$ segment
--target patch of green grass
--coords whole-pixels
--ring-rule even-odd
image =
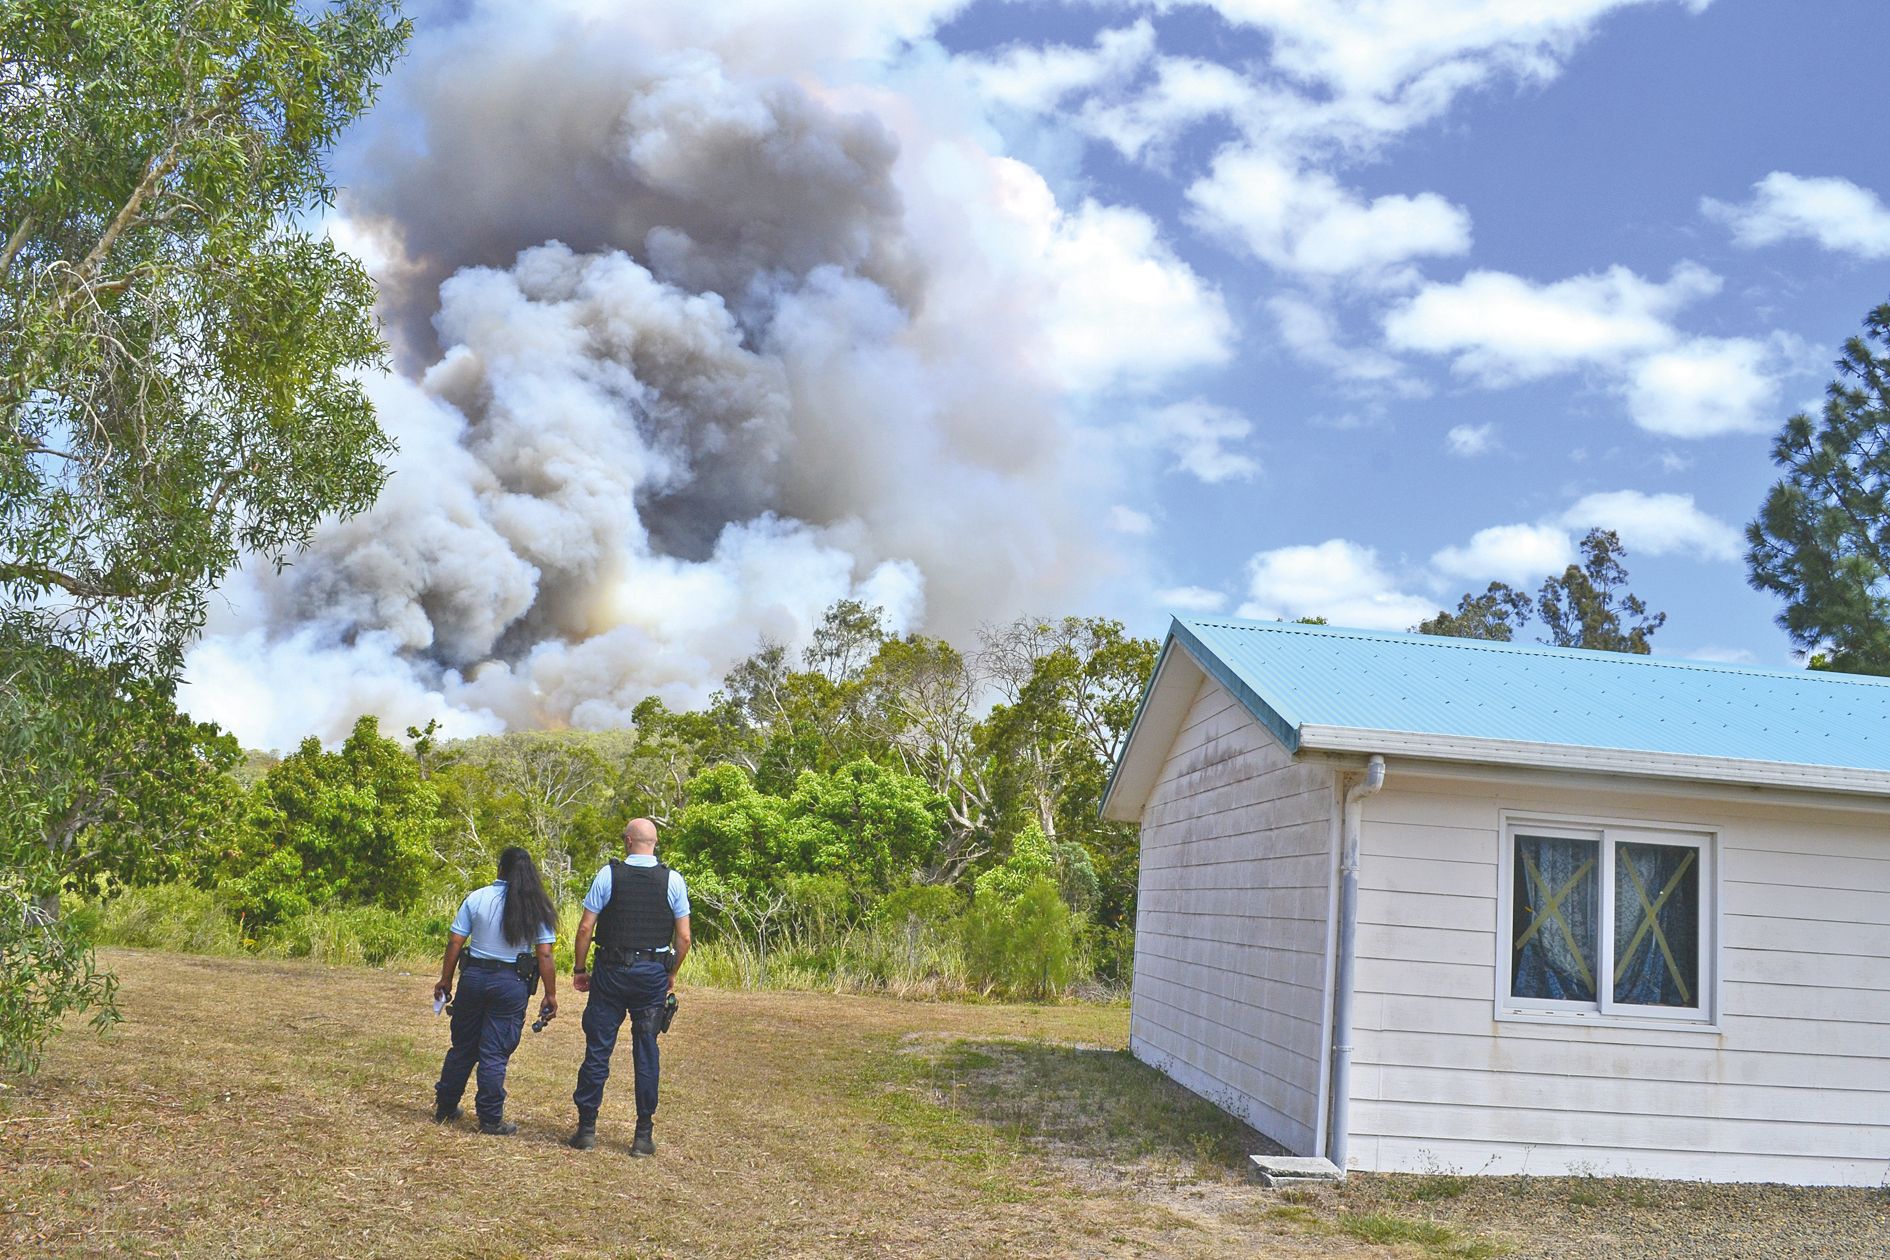
[[[926,1064],[934,1092],[950,1106],[980,1124],[1023,1143],[1117,1165],[1148,1159],[1220,1173],[1231,1172],[1263,1142],[1240,1122],[1121,1051],[1039,1042],[955,1042],[933,1053]]]
[[[1467,1236],[1451,1226],[1439,1222],[1413,1219],[1382,1213],[1343,1214],[1332,1223],[1338,1231],[1363,1241],[1384,1245],[1411,1244],[1420,1247],[1429,1255],[1457,1260],[1477,1260],[1502,1254],[1504,1248],[1494,1241]]]
[[[1433,1202],[1459,1198],[1469,1190],[1471,1182],[1467,1176],[1455,1174],[1428,1174],[1416,1178],[1405,1192],[1409,1199],[1421,1202]]]

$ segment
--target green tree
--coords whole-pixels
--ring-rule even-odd
[[[1614,530],[1591,529],[1581,542],[1582,563],[1569,565],[1561,576],[1549,578],[1540,589],[1536,610],[1556,646],[1642,654],[1650,653],[1649,637],[1666,621],[1665,612],[1649,615],[1643,600],[1626,591],[1627,573],[1620,559],[1626,554]]]
[[[788,803],[787,813],[797,849],[806,853],[811,872],[841,875],[852,886],[878,896],[912,881],[937,856],[944,827],[944,801],[921,780],[861,758],[825,775],[803,772]]]
[[[0,651],[0,839],[6,846],[0,862],[0,1071],[29,1071],[66,1012],[92,1010],[100,1028],[114,1021],[111,978],[96,968],[80,925],[57,914],[60,891],[109,892],[118,885],[172,879],[225,843],[241,813],[241,789],[229,772],[241,757],[236,742],[210,725],[193,722],[174,708],[168,684],[138,677],[122,666],[102,666],[65,653]],[[0,628],[0,643],[14,632]]]
[[[945,811],[945,839],[926,875],[932,880],[952,881],[989,852],[993,800],[991,762],[978,746],[984,681],[965,655],[943,640],[913,635],[883,640],[861,677],[861,722],[865,745],[921,780],[942,800]]]
[[[313,737],[269,772],[256,791],[247,835],[226,862],[226,886],[248,920],[266,924],[329,905],[373,905],[396,909],[412,906],[422,889],[440,819],[438,791],[421,776],[414,758],[396,741],[380,736],[375,717],[361,717],[338,752],[325,751]]]
[[[1118,621],[1070,617],[1056,622],[1025,619],[986,633],[984,657],[1000,698],[980,732],[980,745],[992,764],[995,827],[1015,834],[1032,821],[1053,841],[1081,844],[1089,853],[1101,886],[1099,917],[1107,923],[1131,922],[1137,878],[1138,838],[1133,825],[1103,822],[1098,815],[1101,796],[1128,732],[1158,652],[1155,641],[1130,637]]]
[[[1510,641],[1515,631],[1527,622],[1533,604],[1529,596],[1501,582],[1491,582],[1483,594],[1462,596],[1454,613],[1442,610],[1435,616],[1419,623],[1413,630],[1418,633],[1450,637]]]
[[[324,159],[339,132],[364,109],[408,31],[391,3],[363,0],[307,5],[288,0],[18,0],[0,7],[0,680],[51,679],[15,735],[4,788],[59,781],[109,804],[113,817],[78,829],[118,834],[109,844],[58,831],[71,812],[54,799],[0,816],[0,883],[42,916],[71,852],[104,854],[160,816],[189,814],[196,777],[174,775],[177,740],[196,741],[199,759],[222,756],[176,722],[169,689],[214,584],[245,551],[280,564],[326,515],[360,510],[377,492],[387,445],[358,380],[382,359],[369,281],[358,264],[297,225],[333,197]],[[8,997],[0,1001],[0,1045],[36,1047],[48,1015],[110,999],[72,925],[32,924],[9,940],[58,939],[57,949],[7,953]],[[105,796],[94,794],[99,766],[111,767]]]
[[[324,156],[342,129],[364,109],[407,30],[382,0],[343,0],[308,18],[292,0],[20,0],[0,8],[0,421],[0,580],[10,620],[26,623],[41,642],[106,657],[135,656],[168,674],[202,619],[208,590],[245,551],[278,561],[302,545],[322,516],[362,510],[377,494],[387,447],[358,376],[382,361],[370,280],[356,261],[292,223],[332,200]]]
[[[1811,655],[1812,667],[1871,674],[1890,674],[1890,303],[1868,314],[1863,335],[1847,339],[1819,416],[1800,413],[1789,418],[1773,445],[1773,459],[1786,473],[1768,492],[1756,519],[1747,526],[1749,580],[1754,587],[1780,596],[1787,602],[1777,621],[1798,648]]]
[[[1058,847],[1033,823],[1012,840],[1010,856],[978,877],[971,907],[964,924],[966,962],[974,981],[985,988],[1038,997],[1053,996],[1068,983],[1075,950],[1076,921],[1058,888]]]

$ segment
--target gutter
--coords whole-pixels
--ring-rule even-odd
[[[1383,755],[1372,754],[1368,761],[1364,778],[1348,788],[1343,799],[1342,826],[1340,917],[1338,934],[1331,1062],[1331,1119],[1328,1138],[1329,1158],[1342,1177],[1347,1167],[1349,1127],[1350,1075],[1353,1033],[1353,999],[1357,920],[1358,882],[1363,801],[1381,790],[1387,774]]]

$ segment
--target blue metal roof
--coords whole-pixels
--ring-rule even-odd
[[[1177,618],[1171,631],[1208,672],[1237,695],[1291,749],[1299,748],[1301,728],[1318,726],[1890,772],[1890,679],[1804,670],[1778,670],[1638,655],[1224,618]]]

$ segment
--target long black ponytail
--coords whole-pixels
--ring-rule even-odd
[[[506,940],[522,944],[530,949],[541,928],[554,931],[556,923],[555,909],[544,888],[539,871],[527,850],[514,846],[505,849],[499,857],[498,876],[507,882],[506,896],[501,917],[501,924]]]

